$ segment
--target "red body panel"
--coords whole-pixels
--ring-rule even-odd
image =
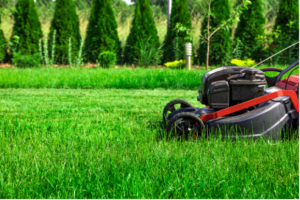
[[[289,96],[291,99],[297,113],[299,113],[299,100],[297,96],[295,91],[287,90],[281,90],[276,92],[259,97],[239,104],[213,113],[201,116],[200,119],[204,122],[210,120],[217,119],[217,118],[225,116],[241,110],[251,107],[270,100],[281,96]]]
[[[294,76],[290,76],[287,86],[286,90],[287,88],[287,90],[291,90],[297,92],[299,83],[299,75],[292,75]],[[285,89],[286,83],[287,82],[287,78],[279,82],[278,83],[276,86],[281,88],[284,89]]]

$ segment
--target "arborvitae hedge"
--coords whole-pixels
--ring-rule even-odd
[[[282,48],[281,49],[288,46],[293,44],[299,41],[299,0],[282,0],[280,6],[277,16],[274,28],[275,31],[279,26],[280,28],[281,34],[279,38],[277,38],[274,42],[276,46],[280,46]],[[295,61],[297,59],[299,59],[299,45],[297,45],[282,53],[278,58],[278,62],[283,63],[291,63]],[[294,23],[290,26],[287,25],[291,22],[292,22]]]
[[[124,59],[125,63],[130,64],[134,63],[136,61],[134,60],[138,58],[138,51],[141,47],[140,43],[145,43],[150,37],[150,40],[148,44],[151,44],[154,48],[158,48],[159,46],[159,38],[157,35],[157,31],[153,17],[150,5],[149,0],[139,0],[136,4],[135,12],[134,17],[131,28],[130,33],[127,39],[126,44],[124,51]]]
[[[243,44],[242,52],[242,57],[247,58],[251,58],[257,61],[261,60],[263,57],[262,58],[263,52],[262,54],[263,45],[260,40],[256,39],[260,36],[264,36],[264,25],[266,21],[266,20],[263,15],[262,3],[261,0],[251,0],[252,4],[248,6],[250,7],[242,13],[240,17],[240,21],[238,24],[235,34],[235,38],[239,38],[240,40]]]
[[[71,59],[73,63],[78,55],[78,53],[80,46],[81,39],[79,27],[79,21],[78,17],[76,13],[76,8],[74,0],[56,0],[56,6],[54,16],[51,25],[49,37],[49,48],[52,49],[54,31],[56,31],[55,44],[55,54],[54,63],[61,64],[69,64],[69,49],[71,49]],[[70,43],[70,37],[71,39],[71,48],[69,47]]]
[[[232,48],[231,31],[223,30],[219,30],[212,38],[210,44],[210,52],[209,61],[210,65],[226,64],[229,60],[231,55]],[[211,11],[214,16],[210,16],[210,34],[218,27],[230,18],[230,6],[228,0],[214,0],[211,4]],[[206,64],[207,47],[207,43],[202,40],[200,46],[197,52],[198,56],[198,60],[197,60],[199,64]],[[204,35],[207,27],[208,17],[206,17],[202,23],[201,34]]]
[[[113,52],[117,54],[119,60],[121,56],[121,44],[118,37],[117,28],[117,23],[115,19],[114,13],[111,5],[110,0],[94,0],[91,14],[87,31],[87,36],[85,42],[84,51],[84,56],[86,61],[95,63],[100,53],[107,51]]]
[[[278,27],[276,26],[280,26],[281,32],[284,34],[291,34],[292,39],[299,41],[299,0],[282,0],[280,4],[279,12],[278,12],[274,28],[275,29]],[[288,30],[291,29],[286,25],[290,22],[288,21],[294,21],[294,23],[292,27],[292,31]]]
[[[0,62],[2,62],[5,57],[6,53],[6,47],[5,49],[6,43],[5,38],[3,32],[1,28],[1,17],[0,19]]]
[[[175,60],[174,49],[173,50],[174,45],[173,41],[176,36],[174,29],[177,23],[180,23],[187,28],[192,28],[191,17],[188,8],[187,0],[173,0],[171,14],[170,25],[168,28],[166,37],[164,43],[164,48],[163,61],[164,63]],[[179,50],[181,50],[180,57],[179,59],[185,59],[184,54],[185,56],[185,47],[184,42],[182,37],[180,37]]]
[[[34,0],[18,0],[17,4],[16,5],[16,12],[14,12],[14,16],[15,22],[13,28],[12,37],[17,36],[19,37],[19,45],[18,43],[16,50],[14,47],[12,50],[15,49],[16,51],[20,51],[23,55],[29,55],[34,54],[39,52],[39,42],[43,35],[42,34],[41,25],[39,19],[37,10],[35,6]]]

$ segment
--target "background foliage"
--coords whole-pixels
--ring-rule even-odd
[[[53,47],[53,38],[55,41],[55,50],[56,54],[55,55],[54,62],[60,64],[70,64],[70,58],[69,53],[71,53],[71,60],[75,60],[79,50],[81,38],[80,34],[79,25],[79,21],[78,16],[76,12],[76,6],[73,0],[57,0],[56,7],[53,19],[51,23],[49,38],[49,47]],[[54,39],[53,35],[56,30],[56,36]],[[70,41],[71,43],[71,50],[70,47]]]
[[[263,57],[270,55],[279,50],[280,50],[293,42],[283,38],[278,41],[278,33],[274,37],[274,32],[276,32],[276,28],[273,29],[281,0],[262,0],[263,15],[267,21],[263,27],[266,38],[261,39],[260,42],[267,45],[264,52]],[[135,8],[135,5],[127,5],[123,0],[111,0],[118,27],[117,30],[122,49],[124,49],[129,34]],[[188,8],[192,17],[191,23],[192,25],[193,47],[193,53],[197,57],[193,60],[198,61],[196,49],[197,51],[200,45],[199,41],[200,29],[207,10],[207,0],[187,0]],[[167,34],[166,21],[166,4],[155,0],[150,0],[151,8],[159,39],[160,44],[163,44]],[[48,33],[51,25],[55,10],[55,5],[56,3],[50,0],[37,0],[37,6],[44,36]],[[86,37],[86,32],[91,11],[91,0],[76,0],[76,12],[79,17],[80,33],[84,39]],[[14,16],[7,11],[2,18],[2,27],[5,38],[11,38],[12,32],[12,26],[14,23]],[[0,0],[1,7],[14,7],[16,3],[16,0]],[[233,0],[229,2],[231,11],[242,0]],[[237,24],[232,25],[231,38],[235,41],[234,35],[235,35]],[[291,52],[297,58],[299,50]],[[276,40],[280,45],[272,45]],[[237,49],[236,41],[233,50]],[[238,56],[235,52],[232,56]],[[275,62],[275,57],[272,62]],[[297,8],[297,3],[295,4]]]
[[[121,59],[121,45],[118,37],[117,28],[117,24],[113,10],[111,5],[110,0],[94,0],[88,27],[87,28],[87,36],[85,42],[85,46],[83,50],[86,61],[95,63],[100,53],[105,52],[103,51],[108,51],[116,53],[119,60]]]
[[[11,51],[14,53],[21,52],[21,54],[25,55],[29,55],[34,54],[39,52],[39,42],[43,35],[42,33],[41,26],[39,19],[39,17],[35,4],[33,0],[18,0],[16,6],[16,10],[14,13],[14,18],[15,22],[13,27],[12,36],[12,37],[17,36],[18,38],[18,43],[13,44]]]
[[[242,56],[242,58],[251,58],[257,61],[259,61],[262,57],[262,52],[263,46],[264,44],[257,38],[264,36],[265,32],[264,31],[264,25],[266,21],[265,17],[263,15],[262,3],[261,0],[251,0],[252,4],[249,6],[248,10],[242,13],[240,17],[240,21],[238,24],[235,34],[235,38],[239,38],[239,39],[243,45],[242,46],[243,51]]]
[[[232,45],[231,34],[231,30],[220,30],[212,39],[210,45],[210,53],[209,62],[213,65],[224,63],[228,63],[228,61],[231,57]],[[210,18],[210,34],[218,27],[230,18],[230,6],[228,0],[213,0],[211,4],[211,12],[214,14]],[[201,64],[206,62],[207,43],[201,39],[200,46],[198,50],[198,63]],[[206,37],[207,33],[207,25],[208,17],[206,16],[202,24],[201,29],[201,34]]]
[[[176,24],[179,23],[183,25],[185,27],[189,29],[192,28],[191,16],[187,5],[187,0],[173,0],[172,3],[172,8],[170,20],[170,24],[167,30],[167,34],[164,43],[164,47],[163,62],[165,63],[171,61],[182,59],[184,59],[185,56],[184,38],[186,35],[177,34],[175,30]],[[174,50],[178,51],[179,49],[180,53],[177,57],[175,52],[174,54]]]
[[[280,7],[276,20],[274,28],[277,32],[278,34],[276,40],[274,40],[275,44],[270,47],[274,49],[274,45],[280,48],[296,42],[299,41],[299,6],[295,6],[299,4],[299,0],[284,0],[286,1],[281,1],[280,6]],[[288,63],[291,59],[295,59],[299,58],[299,45],[296,46],[283,53],[279,58],[279,62],[284,63]],[[275,48],[276,51],[278,49],[276,48]]]
[[[0,17],[0,62],[2,62],[5,57],[6,53],[6,41],[4,36],[3,31],[1,27],[1,15]]]
[[[141,52],[140,43],[144,44],[146,41],[148,46],[150,46],[150,48],[157,49],[159,46],[159,39],[157,35],[157,31],[153,17],[150,5],[149,0],[139,0],[136,5],[134,17],[132,21],[132,23],[130,33],[127,39],[126,45],[124,51],[124,58],[125,63],[131,64],[136,62],[141,56]]]
[[[299,23],[296,22],[299,20],[299,5],[299,0],[285,0],[280,2],[280,7],[277,18],[276,17],[275,28],[278,26],[279,26],[283,33],[289,33],[289,29],[293,28],[293,32],[289,34],[291,34],[293,39],[299,40]],[[293,27],[289,27],[287,22],[290,22],[288,21],[292,21],[294,22],[292,26]]]

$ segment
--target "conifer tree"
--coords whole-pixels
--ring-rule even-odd
[[[3,30],[1,28],[1,15],[0,17],[0,61],[1,63],[4,59],[6,54],[5,46],[6,46],[5,36],[4,38]]]
[[[105,52],[103,51],[108,51],[116,53],[118,60],[120,60],[121,54],[121,44],[118,37],[117,28],[117,24],[111,4],[110,0],[94,0],[91,14],[87,31],[87,36],[85,42],[84,51],[84,56],[86,59],[86,61],[95,63],[100,53]]]
[[[78,16],[76,13],[76,6],[74,0],[56,0],[56,4],[54,16],[51,25],[49,37],[49,48],[52,48],[53,44],[53,37],[55,40],[55,54],[54,63],[61,64],[70,64],[70,59],[72,63],[78,54],[80,46],[81,39],[79,27],[79,21]],[[56,33],[54,38],[54,32]]]
[[[273,30],[274,31],[279,29],[281,33],[279,37],[274,41],[275,45],[280,47],[281,49],[293,44],[299,41],[299,0],[285,0],[281,2],[279,10]],[[291,63],[295,60],[299,58],[299,45],[297,45],[293,47],[282,53],[278,58],[277,62],[284,63]]]
[[[274,28],[276,29],[279,25],[280,27],[280,29],[283,34],[291,34],[292,39],[299,41],[299,0],[282,0],[280,4],[279,12],[278,12]],[[288,26],[289,22],[294,22],[292,26],[293,27],[291,27]],[[291,32],[290,28],[293,30]]]
[[[39,52],[39,42],[42,37],[42,33],[41,26],[38,15],[37,9],[36,9],[34,0],[18,0],[16,4],[16,12],[14,12],[14,16],[15,22],[13,27],[12,36],[12,37],[16,36],[19,37],[19,42],[16,49],[15,50],[19,52],[24,55],[29,55],[34,54]]]
[[[135,12],[133,21],[132,22],[130,33],[127,39],[126,44],[124,51],[124,61],[129,64],[131,64],[135,62],[135,61],[139,56],[139,50],[141,47],[141,43],[145,43],[145,41],[149,40],[149,45],[151,44],[153,48],[158,48],[159,46],[159,39],[157,35],[157,31],[153,17],[151,9],[149,0],[139,0],[136,4]]]
[[[210,42],[210,46],[209,63],[215,65],[221,64],[225,64],[229,61],[232,48],[231,31],[223,30],[219,30]],[[211,2],[211,11],[212,15],[210,17],[210,32],[217,28],[230,18],[230,6],[228,0],[215,0]],[[197,52],[198,56],[198,64],[206,63],[207,47],[207,43],[201,39],[199,48]],[[202,23],[201,32],[202,36],[207,33],[208,17],[205,17]]]
[[[258,40],[259,35],[260,36],[264,36],[264,26],[266,21],[263,15],[262,3],[261,0],[252,0],[251,3],[252,3],[246,11],[241,14],[240,21],[238,24],[235,34],[235,38],[239,38],[241,42],[243,45],[243,53],[242,57],[247,58],[251,58],[257,61],[261,60],[263,57],[262,58],[263,52],[262,54],[263,45],[260,40]]]
[[[187,0],[173,0],[172,3],[172,7],[170,20],[170,24],[168,28],[166,37],[164,42],[164,46],[163,63],[175,60],[177,56],[176,57],[174,51],[181,51],[179,52],[179,56],[177,59],[184,59],[185,51],[183,36],[178,35],[177,41],[175,41],[179,43],[177,47],[175,47],[174,40],[177,36],[175,30],[174,32],[174,27],[175,29],[177,23],[181,23],[185,28],[192,29],[191,16],[188,9],[188,7]]]

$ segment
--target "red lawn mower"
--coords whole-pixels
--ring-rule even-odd
[[[195,139],[199,136],[206,137],[215,133],[221,134],[222,138],[236,138],[236,137],[256,139],[262,137],[267,137],[276,140],[282,139],[290,133],[294,128],[299,128],[299,75],[291,75],[293,71],[299,68],[299,59],[284,70],[275,68],[267,68],[259,70],[254,68],[242,67],[222,67],[209,71],[203,76],[197,100],[207,106],[203,108],[194,107],[187,101],[180,99],[173,100],[166,105],[163,111],[163,119],[167,126],[167,135],[172,137],[173,133],[179,139],[192,137]],[[280,73],[275,77],[268,77],[263,73],[273,71]],[[289,72],[288,78],[281,80],[282,76]],[[269,86],[265,90],[265,84]]]

